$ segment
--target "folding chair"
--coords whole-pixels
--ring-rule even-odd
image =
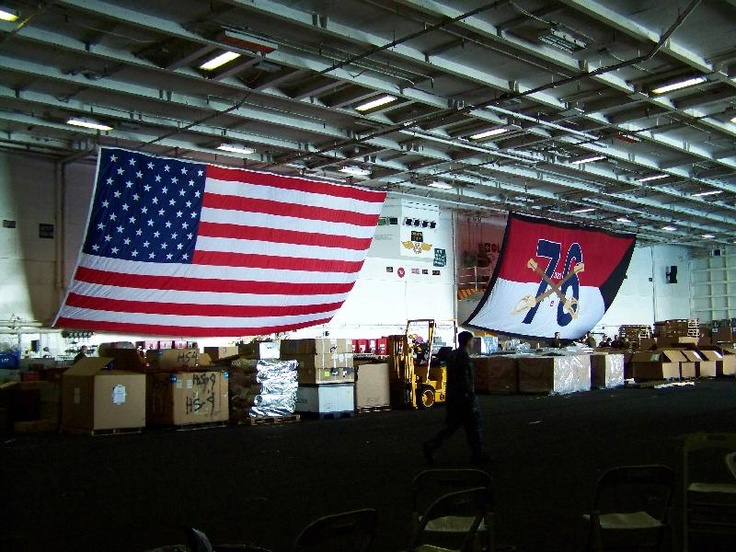
[[[733,475],[734,479],[736,479],[736,451],[726,454],[725,459],[726,464],[731,474]]]
[[[466,552],[473,549],[478,529],[490,510],[489,496],[487,488],[482,487],[448,493],[435,500],[423,514],[417,528],[413,533],[410,545],[410,552]],[[437,533],[427,529],[433,525],[448,519],[465,519],[470,520],[470,524],[465,524],[462,530],[458,527],[453,531],[442,532],[442,544],[437,544]]]
[[[683,503],[682,516],[683,550],[702,550],[733,549],[733,543],[736,539],[736,484],[727,463],[724,470],[724,458],[736,451],[736,433],[714,433],[700,432],[686,435],[682,450],[682,499]]]
[[[367,508],[330,515],[319,518],[307,525],[296,538],[292,552],[363,552],[369,550],[377,532],[378,516],[376,509]]]
[[[602,474],[597,481],[591,513],[583,516],[584,522],[588,525],[586,549],[590,551],[615,550],[661,550],[667,534],[673,540],[675,534],[671,511],[677,484],[677,474],[672,468],[662,465],[617,466]]]
[[[207,535],[202,531],[193,527],[186,527],[187,545],[189,552],[270,552],[269,550],[250,544],[231,544],[213,545]]]
[[[445,468],[436,468],[422,471],[414,478],[411,487],[412,526],[414,533],[418,530],[425,512],[436,499],[448,493],[480,487],[486,490],[488,507],[481,523],[477,530],[477,537],[473,547],[474,550],[485,550],[491,552],[495,550],[494,515],[495,506],[492,479],[487,472],[477,469]],[[472,516],[466,517],[453,516],[433,520],[426,526],[425,531],[428,535],[433,534],[438,542],[442,542],[442,534],[464,532],[471,526],[473,520]]]

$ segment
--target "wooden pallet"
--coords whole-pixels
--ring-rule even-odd
[[[18,421],[14,423],[14,431],[17,433],[28,433],[51,432],[56,432],[59,428],[59,424],[57,421],[48,419],[39,419],[41,420],[23,421]]]
[[[354,417],[357,411],[352,410],[350,411],[326,412],[302,412],[301,415],[306,418],[313,418],[322,420],[331,419],[347,418]]]
[[[378,406],[367,406],[361,407],[357,409],[358,413],[365,413],[376,412],[391,411],[391,405],[380,405]]]
[[[277,416],[271,417],[263,416],[249,417],[237,422],[240,425],[249,425],[253,426],[258,425],[269,425],[300,422],[300,414],[295,414],[293,415]]]
[[[120,435],[129,434],[141,434],[143,427],[127,428],[94,429],[82,428],[77,428],[62,426],[60,428],[60,433],[64,434],[64,433],[80,435],[85,435],[97,437],[98,436]]]
[[[225,427],[229,424],[225,421],[217,421],[215,422],[205,422],[199,423],[168,426],[168,428],[177,431],[192,431]]]

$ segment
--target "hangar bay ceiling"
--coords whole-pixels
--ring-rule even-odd
[[[97,145],[112,145],[209,162],[354,183],[436,201],[465,213],[519,212],[637,234],[641,244],[681,244],[703,251],[733,243],[736,236],[736,1],[732,0],[499,0],[495,2],[411,0],[92,0],[24,1],[0,0],[11,21],[0,21],[0,148],[49,154],[61,161],[94,159]]]

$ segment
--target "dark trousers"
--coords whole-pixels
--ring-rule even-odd
[[[457,430],[463,426],[468,444],[474,457],[481,457],[484,453],[482,422],[478,400],[474,398],[460,401],[446,402],[446,417],[444,427],[437,432],[433,438],[425,443],[433,450],[439,449],[445,441],[454,435]]]

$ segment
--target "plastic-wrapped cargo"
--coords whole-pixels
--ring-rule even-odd
[[[297,375],[298,362],[294,360],[260,359],[241,359],[234,360],[231,364],[230,379],[230,390],[231,420],[236,421],[249,417],[280,417],[294,414],[296,406],[296,397],[298,384]]]
[[[519,357],[518,363],[519,391],[523,393],[538,393],[561,394],[591,390],[591,367],[589,355],[564,355]]]

